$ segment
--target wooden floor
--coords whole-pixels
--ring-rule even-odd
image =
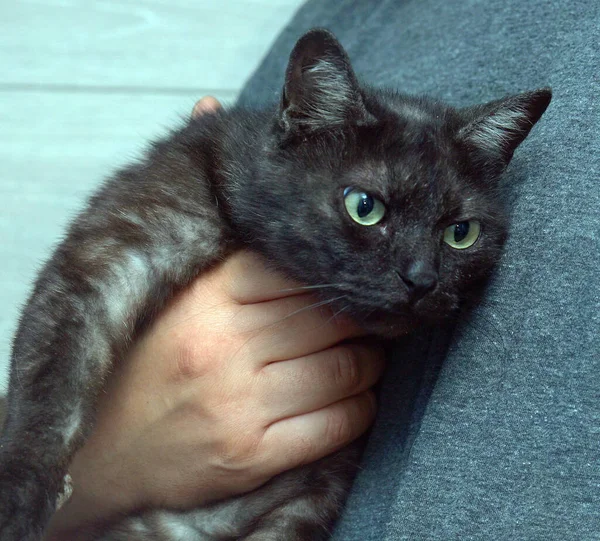
[[[297,0],[0,0],[0,191],[0,393],[5,387],[11,335],[14,331],[20,307],[25,300],[37,269],[59,237],[66,223],[106,172],[136,155],[147,139],[161,133],[182,115],[188,115],[196,99],[207,93],[231,103],[282,27],[303,1]]]

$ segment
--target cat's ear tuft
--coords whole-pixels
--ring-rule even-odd
[[[459,131],[458,138],[470,148],[478,160],[497,169],[503,170],[510,161],[515,150],[523,141],[548,107],[552,95],[550,89],[545,88],[512,96],[483,105],[470,108],[463,111],[467,119],[465,124]]]
[[[284,86],[279,113],[279,124],[286,134],[308,133],[323,129],[350,124],[363,124],[374,120],[365,108],[357,80],[345,50],[329,30],[315,29],[302,36],[296,44],[291,54],[286,72]]]

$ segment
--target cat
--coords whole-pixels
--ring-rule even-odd
[[[61,494],[70,459],[93,427],[95,400],[114,359],[121,357],[142,327],[149,322],[176,290],[239,247],[249,247],[289,277],[307,285],[336,284],[320,294],[336,310],[342,310],[375,335],[390,339],[413,329],[451,319],[478,284],[485,281],[498,260],[509,228],[498,183],[515,150],[544,112],[552,98],[549,88],[527,92],[460,110],[430,99],[359,85],[343,46],[327,30],[315,29],[301,37],[291,53],[279,104],[262,112],[235,108],[194,119],[152,146],[143,160],[111,176],[90,200],[42,270],[20,320],[12,351],[7,416],[0,444],[0,538],[4,541],[28,541],[40,539]],[[358,457],[356,444],[313,464],[284,473],[254,492],[191,511],[145,510],[110,527],[98,536],[105,540],[317,540],[327,538],[351,484]]]

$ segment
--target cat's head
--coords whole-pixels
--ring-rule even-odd
[[[242,220],[250,242],[295,279],[312,286],[324,286],[317,291],[325,299],[331,299],[334,307],[382,334],[395,335],[422,323],[433,323],[450,315],[497,263],[507,232],[507,223],[497,183],[516,149],[548,106],[552,93],[547,89],[520,94],[468,109],[456,109],[437,102],[359,86],[344,49],[328,31],[314,30],[300,38],[291,55],[279,109],[256,183],[247,188]]]

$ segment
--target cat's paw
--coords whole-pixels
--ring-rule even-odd
[[[11,460],[11,463],[0,463],[0,541],[39,541],[47,524],[55,509],[56,495],[47,482],[39,474]]]

